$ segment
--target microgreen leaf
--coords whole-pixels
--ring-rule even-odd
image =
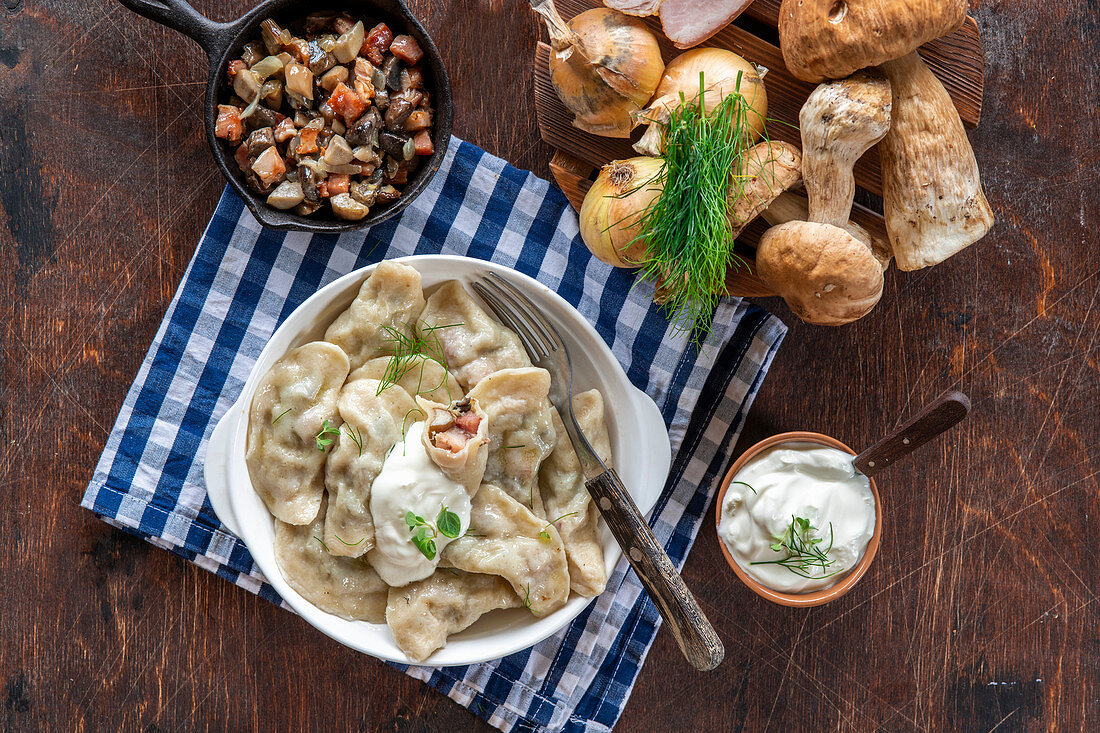
[[[322,452],[326,452],[327,448],[333,444],[334,440],[331,436],[338,436],[340,433],[339,429],[331,425],[329,419],[325,419],[322,425],[322,429],[317,435],[315,439],[317,449]]]
[[[412,542],[423,555],[429,560],[434,560],[436,556],[436,546],[434,540],[428,536],[426,528],[421,527],[415,535],[411,539]]]
[[[436,521],[436,525],[439,532],[443,535],[449,538],[457,538],[461,532],[461,521],[458,515],[444,506],[441,511]]]

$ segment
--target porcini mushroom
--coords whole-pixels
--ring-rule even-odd
[[[730,188],[727,201],[728,205],[727,217],[730,223],[734,237],[738,236],[746,226],[766,209],[786,190],[798,186],[801,181],[802,156],[797,148],[788,143],[777,141],[765,141],[746,151],[742,159],[740,172],[734,172],[735,178]]]
[[[800,221],[792,221],[768,229],[760,239],[756,259],[757,273],[761,280],[783,298],[794,314],[808,323],[819,325],[842,325],[858,319],[867,314],[880,300],[884,281],[881,267],[867,246],[842,229],[828,224]]]
[[[939,263],[983,237],[993,225],[993,214],[982,190],[977,162],[957,111],[942,84],[915,52],[881,66],[891,81],[894,97],[893,120],[890,131],[880,144],[885,219],[891,248],[900,270],[914,270]]]
[[[891,85],[885,75],[877,69],[867,69],[842,80],[822,83],[809,96],[800,111],[799,119],[803,149],[803,175],[809,200],[809,221],[832,224],[839,227],[846,223],[854,200],[855,186],[853,166],[866,151],[885,136],[890,129],[891,111]]]
[[[761,213],[761,217],[773,226],[792,221],[809,221],[808,201],[805,196],[789,191],[784,191]],[[874,235],[850,218],[841,228],[869,248],[883,270],[888,269],[892,256],[887,242],[880,237]]]
[[[903,56],[929,41],[954,31],[965,21],[968,4],[967,0],[782,0],[778,25],[781,49],[787,69],[797,78],[811,82],[848,77],[854,71]]]

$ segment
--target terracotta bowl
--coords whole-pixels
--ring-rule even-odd
[[[876,555],[880,543],[883,522],[882,501],[874,479],[869,477],[870,486],[875,502],[875,526],[873,534],[859,563],[833,586],[813,592],[793,594],[775,590],[764,585],[750,575],[735,561],[725,543],[719,535],[719,545],[725,559],[742,582],[765,599],[781,605],[793,607],[809,607],[823,604],[842,596],[860,580]],[[857,453],[845,444],[829,436],[814,432],[797,431],[778,434],[761,441],[749,448],[731,467],[724,477],[717,499],[715,512],[716,528],[720,523],[725,494],[733,479],[746,463],[762,452],[781,443],[794,442],[812,442],[839,449],[853,455]]]

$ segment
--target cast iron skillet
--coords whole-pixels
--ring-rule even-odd
[[[181,32],[198,43],[208,55],[210,69],[205,98],[204,120],[207,139],[218,166],[227,180],[242,198],[256,219],[266,227],[324,233],[335,233],[373,226],[397,214],[424,190],[439,168],[446,153],[452,126],[453,109],[450,82],[437,47],[402,0],[270,0],[266,0],[238,20],[228,23],[215,22],[200,14],[184,0],[120,0],[124,6],[145,17]],[[425,86],[433,95],[434,116],[432,133],[434,153],[416,172],[405,187],[400,199],[356,222],[340,220],[331,215],[306,217],[267,206],[265,199],[248,188],[231,153],[214,134],[216,105],[229,97],[231,91],[225,71],[228,60],[239,57],[245,43],[260,38],[259,24],[269,16],[285,27],[311,13],[323,10],[345,11],[363,20],[368,30],[377,22],[386,22],[396,35],[404,33],[414,37],[426,55]]]

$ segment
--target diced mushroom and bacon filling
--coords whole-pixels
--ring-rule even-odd
[[[434,446],[455,453],[462,451],[470,439],[476,436],[482,419],[474,411],[470,399],[466,398],[456,402],[448,409],[436,408],[428,424],[428,437]]]
[[[233,92],[227,104],[218,104],[214,135],[230,146],[249,187],[265,198],[269,206],[307,216],[330,209],[338,218],[355,221],[365,218],[373,206],[395,202],[424,157],[433,154],[433,110],[420,63],[425,55],[414,37],[395,34],[384,22],[367,29],[364,22],[342,13],[317,13],[307,16],[297,36],[270,18],[261,23],[261,39],[246,44],[240,58],[229,61],[226,71]]]

